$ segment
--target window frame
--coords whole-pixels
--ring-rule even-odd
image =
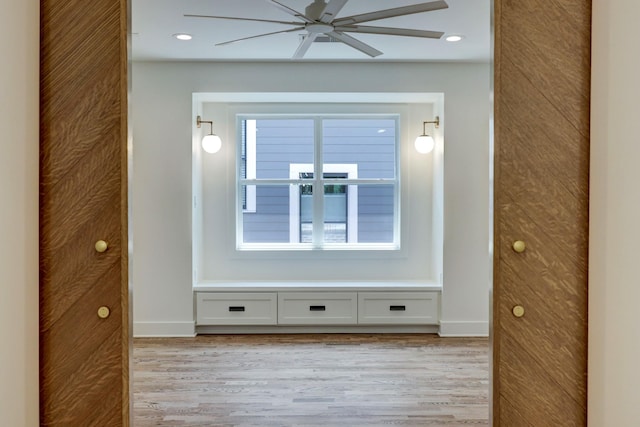
[[[364,251],[392,251],[397,252],[401,250],[401,211],[402,197],[401,178],[403,173],[401,167],[401,113],[344,113],[338,114],[316,113],[291,114],[281,113],[236,113],[236,132],[237,130],[235,185],[236,199],[235,214],[235,251],[253,251],[260,252],[272,250],[288,250],[292,251],[317,250],[330,252],[334,250]],[[255,212],[255,193],[257,185],[288,185],[290,189],[289,193],[291,197],[301,182],[300,178],[292,176],[290,168],[289,179],[272,179],[248,178],[248,176],[256,176],[255,171],[249,171],[249,156],[253,156],[253,164],[255,168],[256,152],[255,144],[251,154],[247,146],[247,178],[241,177],[242,147],[242,121],[256,121],[261,119],[312,119],[314,123],[314,160],[313,167],[314,179],[308,180],[315,186],[321,185],[324,190],[324,183],[344,183],[349,186],[349,192],[354,194],[355,198],[347,201],[358,205],[357,191],[358,185],[393,185],[394,193],[394,206],[393,241],[389,243],[357,243],[357,225],[354,229],[356,233],[356,242],[346,243],[329,243],[318,237],[322,232],[317,232],[318,226],[314,225],[314,243],[291,242],[291,233],[288,243],[244,243],[243,217],[245,213]],[[393,120],[395,124],[394,178],[381,178],[367,179],[353,178],[334,180],[321,178],[325,172],[333,172],[334,165],[345,167],[345,164],[325,164],[321,172],[316,170],[323,162],[323,138],[322,125],[323,121],[333,119],[379,119]],[[322,196],[323,192],[314,192],[314,218],[318,218],[318,211],[323,210]],[[242,189],[244,185],[247,190],[247,209],[242,208]],[[249,208],[249,195],[253,193],[253,212]],[[291,212],[292,200],[290,197],[290,228],[292,223]]]
[[[244,152],[244,170],[246,174],[246,179],[256,179],[256,120],[246,120],[246,127],[242,130],[241,128],[240,148],[242,154],[242,144],[246,140],[246,144]],[[245,205],[243,207],[243,212],[248,213],[256,213],[256,187],[252,185],[250,186],[246,186],[246,190],[244,196]],[[241,153],[239,157],[241,163],[243,160],[242,155]],[[239,176],[242,168],[238,172]]]

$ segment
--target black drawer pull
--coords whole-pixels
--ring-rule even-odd
[[[390,311],[406,311],[406,306],[404,305],[391,305],[390,307]]]
[[[243,306],[230,306],[229,308],[229,312],[243,312],[245,311],[245,307]]]
[[[310,311],[326,311],[326,306],[322,305],[313,305],[309,307]]]

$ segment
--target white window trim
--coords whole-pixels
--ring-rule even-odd
[[[377,112],[360,112],[356,113],[348,112],[303,112],[299,114],[292,114],[288,112],[276,113],[269,111],[265,112],[247,113],[239,110],[235,112],[237,130],[237,122],[243,120],[259,120],[263,118],[309,118],[315,120],[315,140],[322,139],[321,121],[325,119],[340,118],[363,118],[367,119],[373,117],[392,119],[396,121],[396,168],[398,175],[393,179],[388,179],[389,183],[394,185],[395,201],[394,218],[394,239],[392,243],[359,243],[357,238],[358,226],[352,227],[352,232],[357,234],[348,236],[352,241],[348,243],[323,243],[323,224],[317,221],[314,225],[314,243],[292,243],[291,235],[287,243],[243,243],[243,220],[242,215],[248,211],[242,209],[237,198],[243,185],[258,187],[243,180],[239,180],[238,173],[240,148],[237,149],[236,171],[233,179],[237,180],[236,197],[236,217],[235,238],[233,244],[235,254],[251,254],[245,256],[254,257],[271,256],[282,251],[291,251],[290,256],[300,256],[309,250],[318,250],[326,255],[315,256],[336,256],[330,254],[336,251],[348,250],[354,257],[369,257],[370,251],[392,251],[394,257],[406,257],[406,250],[401,244],[401,221],[403,221],[400,203],[404,203],[401,191],[401,175],[407,172],[401,172],[402,157],[401,140],[401,118],[406,112],[397,113]],[[381,179],[363,179],[355,178],[358,182],[348,186],[351,190],[359,185],[382,184]],[[318,166],[322,163],[322,145],[315,145],[314,157]],[[314,215],[320,218],[323,212],[322,197],[320,201],[314,201]],[[280,185],[284,182],[280,179],[252,179],[263,184],[271,184]],[[295,179],[288,178],[289,185],[299,185],[300,178],[296,175]],[[357,207],[357,191],[351,192],[356,196],[352,199]],[[358,212],[356,208],[350,211]]]
[[[347,227],[348,233],[347,240],[348,244],[357,243],[358,237],[358,185],[348,185],[347,198],[347,209],[348,213],[347,222]],[[290,243],[300,243],[300,208],[299,185],[290,185],[289,195],[290,199],[289,204],[290,210],[289,214],[290,218]],[[323,164],[323,173],[347,173],[347,179],[358,179],[358,168],[357,164]],[[300,173],[314,173],[314,164],[308,163],[306,164],[290,164],[290,179],[299,179]],[[322,217],[321,221],[325,221]],[[314,215],[314,221],[316,220]]]
[[[246,145],[245,149],[246,163],[245,167],[246,175],[246,179],[256,179],[257,168],[256,157],[257,125],[257,120],[246,120]],[[246,207],[244,210],[245,213],[256,213],[256,185],[247,185],[245,195]]]

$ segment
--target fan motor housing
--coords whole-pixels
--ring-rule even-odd
[[[307,31],[311,34],[326,34],[331,32],[335,29],[332,25],[317,23],[319,24],[313,23],[315,24],[307,24],[305,27]]]

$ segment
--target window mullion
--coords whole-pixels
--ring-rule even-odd
[[[313,198],[313,214],[312,225],[313,229],[312,240],[314,248],[322,248],[324,240],[324,197],[323,174],[323,147],[322,140],[323,136],[322,127],[322,120],[319,116],[314,119],[314,161]]]

